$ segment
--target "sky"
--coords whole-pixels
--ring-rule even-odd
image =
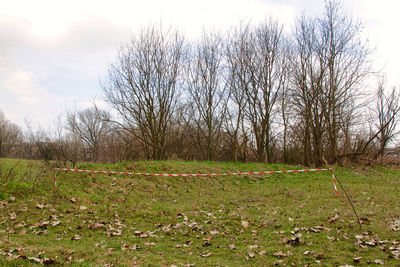
[[[112,62],[118,48],[143,27],[153,24],[169,25],[183,32],[190,39],[196,39],[204,29],[225,30],[244,21],[256,23],[270,16],[285,25],[285,30],[290,31],[296,17],[302,13],[317,15],[322,13],[324,4],[322,0],[153,0],[115,0],[111,1],[97,0],[0,0],[0,109],[7,119],[24,127],[26,120],[46,128],[61,114],[65,114],[67,110],[77,110],[91,106],[94,101],[101,104],[103,98],[100,83],[106,76],[107,66]],[[385,74],[388,87],[400,85],[400,53],[398,49],[400,38],[398,34],[400,1],[394,0],[343,0],[343,7],[346,12],[363,23],[363,37],[375,51],[372,57],[375,69]]]

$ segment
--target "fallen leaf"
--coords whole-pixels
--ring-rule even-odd
[[[14,212],[9,214],[10,216],[10,220],[15,220],[17,217],[16,213]]]
[[[390,223],[389,226],[390,230],[395,231],[400,231],[400,219],[396,220]]]
[[[51,226],[56,226],[62,223],[60,222],[62,221],[53,221],[51,224]]]
[[[249,252],[248,254],[250,258],[253,258],[255,255],[255,253],[253,252]]]
[[[318,253],[314,255],[316,256],[315,257],[318,259],[325,259],[325,257],[323,253]]]
[[[93,230],[100,229],[105,227],[105,224],[101,223],[93,223],[95,224],[91,224],[89,227],[89,229]]]
[[[395,259],[400,259],[400,247],[399,250],[392,251],[391,254]]]
[[[210,252],[208,252],[208,250],[205,251],[200,254],[200,256],[205,258],[210,256],[212,253]]]
[[[247,228],[250,226],[250,223],[246,221],[242,221],[241,223],[242,227]]]
[[[329,223],[334,223],[339,217],[337,213],[329,219]]]
[[[202,247],[207,247],[213,245],[211,244],[212,243],[206,242],[202,244]]]
[[[121,236],[122,234],[122,230],[118,229],[114,232],[111,232],[111,235],[114,236]]]
[[[87,207],[82,205],[80,206],[80,210],[87,210]]]
[[[75,235],[70,239],[73,240],[79,240],[83,238],[82,236],[75,234],[77,235]]]
[[[289,250],[287,253],[283,253],[282,251],[277,251],[279,252],[275,252],[273,255],[279,258],[286,257],[291,254]]]
[[[367,218],[360,218],[360,223],[363,224],[369,223],[372,221]]]
[[[356,257],[354,259],[353,257],[353,261],[356,263],[359,263],[361,261],[362,257]]]
[[[38,258],[32,257],[27,257],[28,259],[33,261],[37,263],[40,263],[41,265],[42,261],[42,260]]]
[[[76,203],[77,199],[76,198],[72,198],[69,200],[73,203]]]
[[[268,253],[264,250],[261,251],[257,253],[262,256],[267,254]]]
[[[156,246],[156,243],[152,242],[144,242],[144,245],[147,246]]]
[[[384,262],[382,260],[378,259],[374,260],[374,263],[379,264],[384,264]]]
[[[229,247],[231,250],[235,249],[236,248],[235,244],[230,244]]]
[[[216,235],[219,234],[219,231],[215,230],[214,230],[210,231],[211,236],[212,235]]]
[[[43,264],[46,265],[51,265],[55,264],[55,259],[53,258],[44,258],[43,260]]]
[[[37,204],[35,207],[39,209],[43,209],[45,206],[45,204]]]

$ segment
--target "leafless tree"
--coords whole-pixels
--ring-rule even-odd
[[[122,129],[128,132],[138,140],[148,152],[148,157],[155,159],[164,159],[169,131],[171,122],[179,95],[179,88],[178,84],[181,68],[181,64],[185,51],[183,38],[178,32],[171,30],[163,31],[162,27],[149,26],[138,34],[133,36],[130,42],[120,49],[115,62],[109,66],[107,81],[102,86],[106,99],[118,113],[123,121],[118,122]]]
[[[201,40],[193,49],[192,55],[186,71],[186,91],[188,92],[189,102],[193,107],[193,113],[191,117],[192,121],[195,125],[196,139],[195,145],[201,150],[205,152],[205,159],[214,161],[216,149],[220,142],[221,127],[225,119],[227,94],[225,94],[225,83],[223,80],[223,39],[218,33],[204,33]]]
[[[226,65],[227,63],[226,79],[229,91],[228,107],[227,112],[227,119],[225,123],[225,129],[230,137],[232,157],[233,161],[237,162],[240,152],[242,151],[243,156],[241,157],[244,162],[246,159],[245,155],[247,150],[246,146],[248,138],[246,133],[244,119],[246,104],[246,90],[249,86],[248,73],[245,62],[246,62],[247,45],[249,41],[250,27],[249,25],[240,25],[231,35],[228,40],[225,48],[226,54]]]
[[[98,158],[98,154],[102,143],[109,129],[108,125],[110,120],[110,114],[106,111],[95,108],[89,108],[76,112],[70,112],[67,116],[67,129],[76,135],[86,144],[85,159],[87,160],[96,161]]]
[[[34,129],[30,121],[26,121],[26,125],[28,129],[27,137],[32,145],[31,147],[32,151],[30,153],[34,159],[40,160],[45,164],[59,167],[71,165],[74,167],[79,160],[84,160],[82,156],[82,141],[75,135],[66,133],[64,128],[65,122],[60,114],[49,128],[45,129],[40,126]]]
[[[320,50],[321,43],[319,41],[316,20],[302,15],[297,21],[294,34],[294,50],[292,83],[290,95],[297,115],[295,119],[298,137],[302,140],[303,146],[304,164],[309,165],[314,162],[318,165],[322,163],[322,138],[323,130],[325,101],[323,97],[323,87],[322,83],[326,68],[317,52]]]
[[[389,142],[399,133],[397,128],[398,116],[400,109],[400,95],[397,89],[394,86],[389,94],[385,94],[384,85],[383,81],[381,81],[378,87],[376,95],[376,103],[375,114],[376,120],[375,127],[377,130],[375,135],[378,140],[379,144],[379,149],[374,157],[375,161],[379,156],[383,156],[386,148]]]
[[[361,31],[360,24],[356,23],[342,11],[339,1],[327,1],[324,15],[319,18],[311,18],[303,16],[297,20],[294,35],[295,50],[293,80],[293,97],[299,118],[304,125],[303,130],[304,164],[308,165],[312,164],[321,165],[324,154],[332,161],[336,161],[338,156],[340,136],[348,136],[350,127],[360,98],[360,85],[370,72],[370,65],[368,59],[370,51],[360,37]],[[323,147],[325,142],[328,147]]]
[[[371,73],[370,63],[368,59],[371,51],[361,37],[362,24],[356,22],[349,16],[345,14],[339,1],[335,0],[330,0],[326,2],[325,13],[319,23],[322,47],[320,47],[320,51],[321,59],[326,65],[327,70],[324,79],[324,93],[327,100],[327,106],[325,110],[326,128],[328,132],[330,157],[332,161],[337,160],[338,152],[339,135],[346,123],[346,118],[350,118],[356,107],[356,101],[360,96],[359,89],[367,75]]]
[[[249,35],[245,48],[245,57],[244,66],[247,73],[248,86],[244,88],[246,99],[246,104],[245,115],[251,126],[255,138],[257,161],[264,162],[266,158],[268,162],[272,162],[271,132],[272,134],[272,119],[276,108],[280,93],[284,84],[284,74],[282,61],[286,59],[283,57],[282,34],[282,27],[275,21],[269,19],[264,23],[256,27]]]
[[[4,157],[11,156],[17,149],[19,145],[22,141],[22,132],[19,126],[5,119],[5,118],[4,114],[0,111],[0,157]]]

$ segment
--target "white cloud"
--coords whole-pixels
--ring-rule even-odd
[[[92,0],[58,0],[18,0],[12,1],[0,0],[0,35],[2,39],[0,45],[0,105],[7,116],[11,116],[21,122],[23,114],[38,116],[38,120],[51,121],[55,109],[72,105],[79,108],[88,106],[88,101],[94,97],[101,98],[99,80],[103,75],[108,62],[112,60],[119,44],[128,40],[129,36],[150,23],[161,23],[165,26],[171,26],[183,31],[190,38],[196,38],[204,28],[224,31],[231,26],[244,22],[259,22],[269,16],[277,19],[289,30],[295,16],[304,11],[315,15],[322,11],[323,3],[318,0],[205,0],[201,1],[175,0],[116,0],[112,1]],[[377,46],[380,67],[386,64],[389,85],[396,82],[400,59],[400,53],[397,53],[397,45],[400,40],[396,34],[398,17],[396,13],[400,6],[400,2],[387,0],[378,1],[370,0],[344,1],[344,7],[365,22],[365,31],[373,44]]]
[[[33,80],[33,73],[20,71],[15,71],[6,77],[3,83],[4,88],[15,94],[21,102],[25,104],[32,105],[38,104],[40,99],[43,92]]]

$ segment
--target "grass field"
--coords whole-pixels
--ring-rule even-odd
[[[12,266],[44,264],[86,266],[236,266],[306,265],[325,266],[380,264],[388,266],[399,266],[400,258],[400,168],[387,166],[335,168],[335,172],[347,190],[361,219],[362,232],[343,192],[339,187],[339,197],[334,195],[332,178],[329,172],[323,172],[242,176],[192,177],[152,177],[57,172],[58,189],[54,190],[54,172],[37,162],[0,158],[0,265]],[[124,170],[134,172],[196,173],[299,169],[303,166],[271,165],[252,163],[232,163],[165,161],[145,161],[114,164],[81,163],[78,168],[97,170]]]

